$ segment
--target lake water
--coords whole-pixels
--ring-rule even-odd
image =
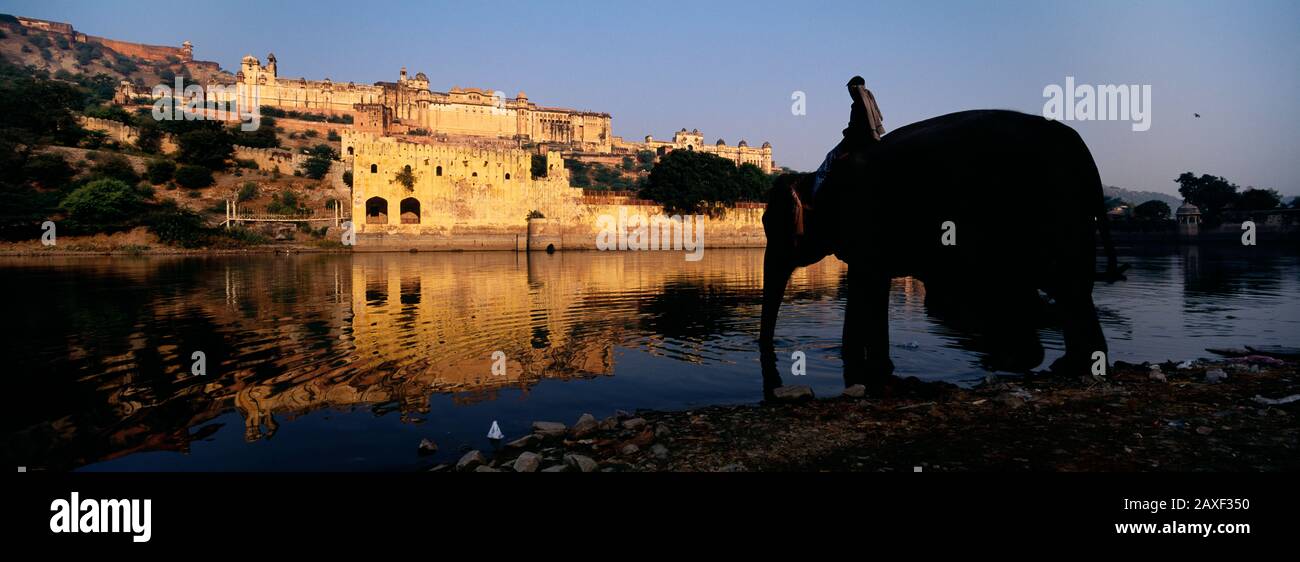
[[[700,263],[670,252],[519,254],[509,252],[208,257],[77,257],[0,259],[0,271],[11,298],[2,346],[9,400],[4,451],[11,465],[61,470],[415,470],[457,458],[465,447],[489,449],[486,433],[495,420],[509,439],[527,432],[531,420],[573,421],[583,411],[603,418],[617,409],[678,409],[710,404],[757,402],[763,394],[756,345],[761,285],[762,250],[708,250]],[[1157,250],[1122,257],[1132,265],[1127,282],[1098,286],[1095,294],[1113,359],[1139,362],[1207,356],[1204,347],[1300,343],[1300,258],[1253,249],[1204,247]],[[833,259],[796,273],[777,329],[783,370],[793,350],[806,351],[808,375],[788,382],[808,383],[822,396],[836,395],[843,386],[838,355],[844,265]],[[969,336],[927,316],[921,284],[896,279],[891,308],[892,353],[898,374],[970,385],[985,376]],[[1049,361],[1062,353],[1059,330],[1043,329]],[[439,454],[420,458],[415,447],[426,436],[440,444]],[[203,353],[207,374],[191,375],[195,351]],[[494,374],[494,353],[504,356],[505,374]]]

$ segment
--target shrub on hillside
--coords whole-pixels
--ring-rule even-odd
[[[152,184],[160,185],[169,181],[173,178],[176,171],[176,164],[170,160],[152,160],[148,165],[146,173],[148,179]]]
[[[48,152],[31,156],[23,166],[23,174],[30,180],[45,188],[59,188],[65,186],[71,178],[75,175],[75,171],[60,152]]]
[[[206,167],[188,164],[185,164],[176,169],[174,175],[175,180],[180,186],[191,189],[205,187],[212,185],[214,181],[211,171]]]
[[[140,178],[134,167],[126,157],[118,154],[108,154],[100,157],[90,171],[92,175],[108,178],[117,179],[130,185],[136,184]]]
[[[131,185],[117,179],[103,178],[91,182],[76,189],[63,200],[60,205],[69,215],[70,219],[78,226],[90,229],[121,227],[146,205],[140,193]]]

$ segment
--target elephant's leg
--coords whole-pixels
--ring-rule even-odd
[[[888,311],[890,278],[851,266],[848,275],[848,287],[842,345],[845,385],[863,384],[869,387],[879,387],[893,373],[894,367],[889,356]]]
[[[1041,305],[1036,291],[1028,288],[1016,287],[987,294],[981,315],[986,319],[984,327],[990,343],[990,350],[983,362],[988,368],[1013,372],[1027,372],[1039,366],[1044,359],[1044,350],[1037,333],[1037,327]]]
[[[1064,334],[1066,352],[1064,356],[1053,363],[1051,369],[1056,372],[1074,375],[1085,375],[1090,373],[1096,351],[1107,354],[1108,350],[1091,293],[1092,283],[1089,279],[1087,282],[1077,282],[1064,290],[1058,300],[1063,314]],[[1107,355],[1104,361],[1107,365],[1111,362]]]

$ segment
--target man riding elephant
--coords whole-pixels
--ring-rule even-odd
[[[924,282],[929,293],[972,308],[1007,345],[999,367],[1025,371],[1041,362],[1044,353],[1028,316],[1041,290],[1058,303],[1064,320],[1066,353],[1052,368],[1078,370],[1105,358],[1106,346],[1090,293],[1096,272],[1094,234],[1099,231],[1107,254],[1106,279],[1117,279],[1120,273],[1109,237],[1098,170],[1085,143],[1071,127],[1041,117],[1003,110],[963,111],[908,125],[886,135],[875,99],[859,76],[848,82],[853,104],[844,137],[815,174],[781,178],[771,192],[763,219],[767,240],[760,344],[766,389],[781,384],[775,368],[774,335],[777,312],[792,271],[833,254],[850,264],[842,352],[846,384],[880,385],[894,369],[888,355],[888,304],[891,278],[911,276]]]

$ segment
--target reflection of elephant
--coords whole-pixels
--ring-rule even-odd
[[[1088,149],[1076,132],[1064,124],[1012,111],[982,110],[950,114],[903,127],[837,161],[823,186],[814,195],[810,176],[782,179],[772,191],[763,220],[767,238],[760,342],[766,388],[778,386],[773,339],[777,313],[793,269],[814,263],[833,253],[850,265],[843,342],[846,384],[883,384],[885,376],[866,378],[864,373],[889,374],[894,369],[888,355],[888,290],[891,277],[914,276],[926,284],[927,295],[977,307],[987,327],[1012,349],[1002,367],[1025,370],[1038,366],[1044,355],[1031,321],[1040,288],[1059,303],[1065,328],[1066,354],[1052,369],[1077,368],[1091,364],[1093,352],[1107,350],[1091,296],[1096,267],[1094,228],[1100,231],[1107,253],[1107,277],[1120,277],[1106,221],[1100,176]]]

